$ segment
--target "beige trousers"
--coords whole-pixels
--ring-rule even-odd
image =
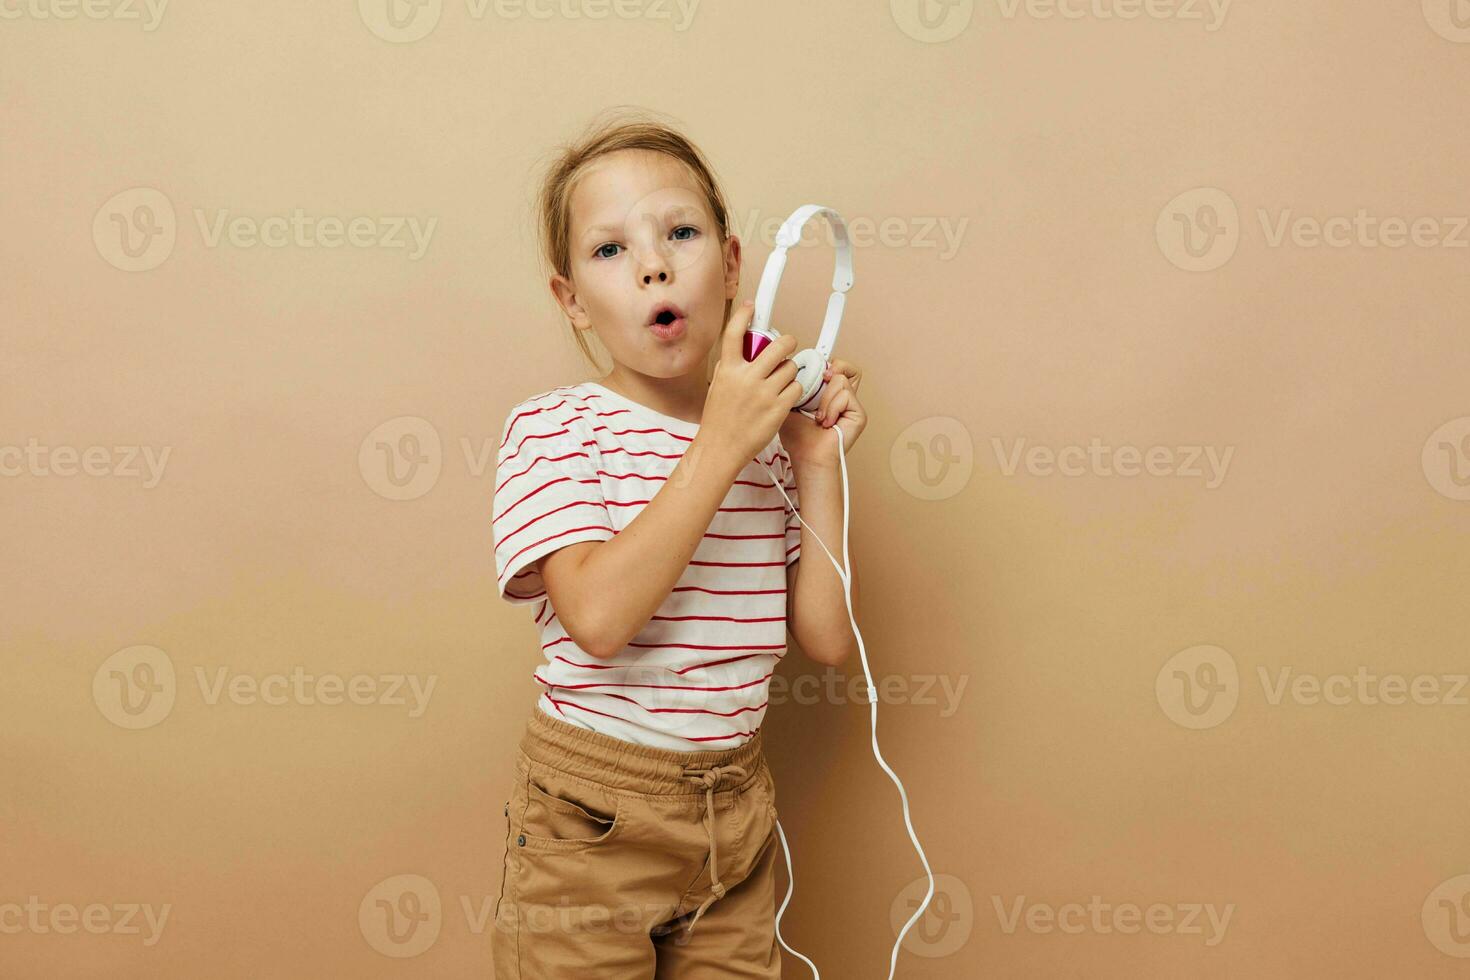
[[[684,752],[644,746],[581,728],[534,708],[517,753],[514,783],[504,807],[506,847],[491,942],[496,980],[691,980],[781,977],[781,958],[775,934],[776,832],[775,786],[762,751],[760,733],[736,749]]]

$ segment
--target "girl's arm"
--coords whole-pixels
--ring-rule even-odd
[[[822,665],[838,666],[857,650],[857,642],[849,616],[841,578],[811,532],[819,536],[840,564],[848,564],[842,549],[842,474],[838,468],[822,463],[795,461],[796,485],[800,488],[801,538],[801,556],[788,571],[788,628],[806,655]],[[853,610],[857,609],[859,600],[858,575],[854,566],[851,570]]]
[[[647,623],[674,588],[747,459],[702,430],[695,437],[665,483],[633,521],[607,541],[579,541],[540,558],[540,570],[559,620],[579,647],[595,658],[609,658],[621,650]]]

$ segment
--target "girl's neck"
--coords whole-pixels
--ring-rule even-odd
[[[673,378],[655,378],[643,375],[615,364],[609,374],[597,380],[598,383],[620,395],[662,414],[700,425],[709,384],[704,378],[696,374]]]

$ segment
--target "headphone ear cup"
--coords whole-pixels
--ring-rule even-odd
[[[796,380],[802,387],[802,398],[796,408],[805,408],[820,393],[824,386],[823,376],[826,366],[825,361],[816,349],[810,348],[800,351],[791,358],[798,368]]]

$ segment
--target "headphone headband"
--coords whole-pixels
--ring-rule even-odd
[[[846,223],[839,213],[825,206],[809,204],[798,208],[783,222],[777,234],[775,249],[766,262],[756,294],[754,316],[750,330],[775,335],[780,335],[770,325],[770,316],[786,263],[788,249],[799,242],[802,229],[808,220],[820,213],[833,229],[836,253],[832,287],[822,328],[815,348],[824,360],[829,360],[837,339],[845,304],[845,293],[853,284],[852,251]]]

